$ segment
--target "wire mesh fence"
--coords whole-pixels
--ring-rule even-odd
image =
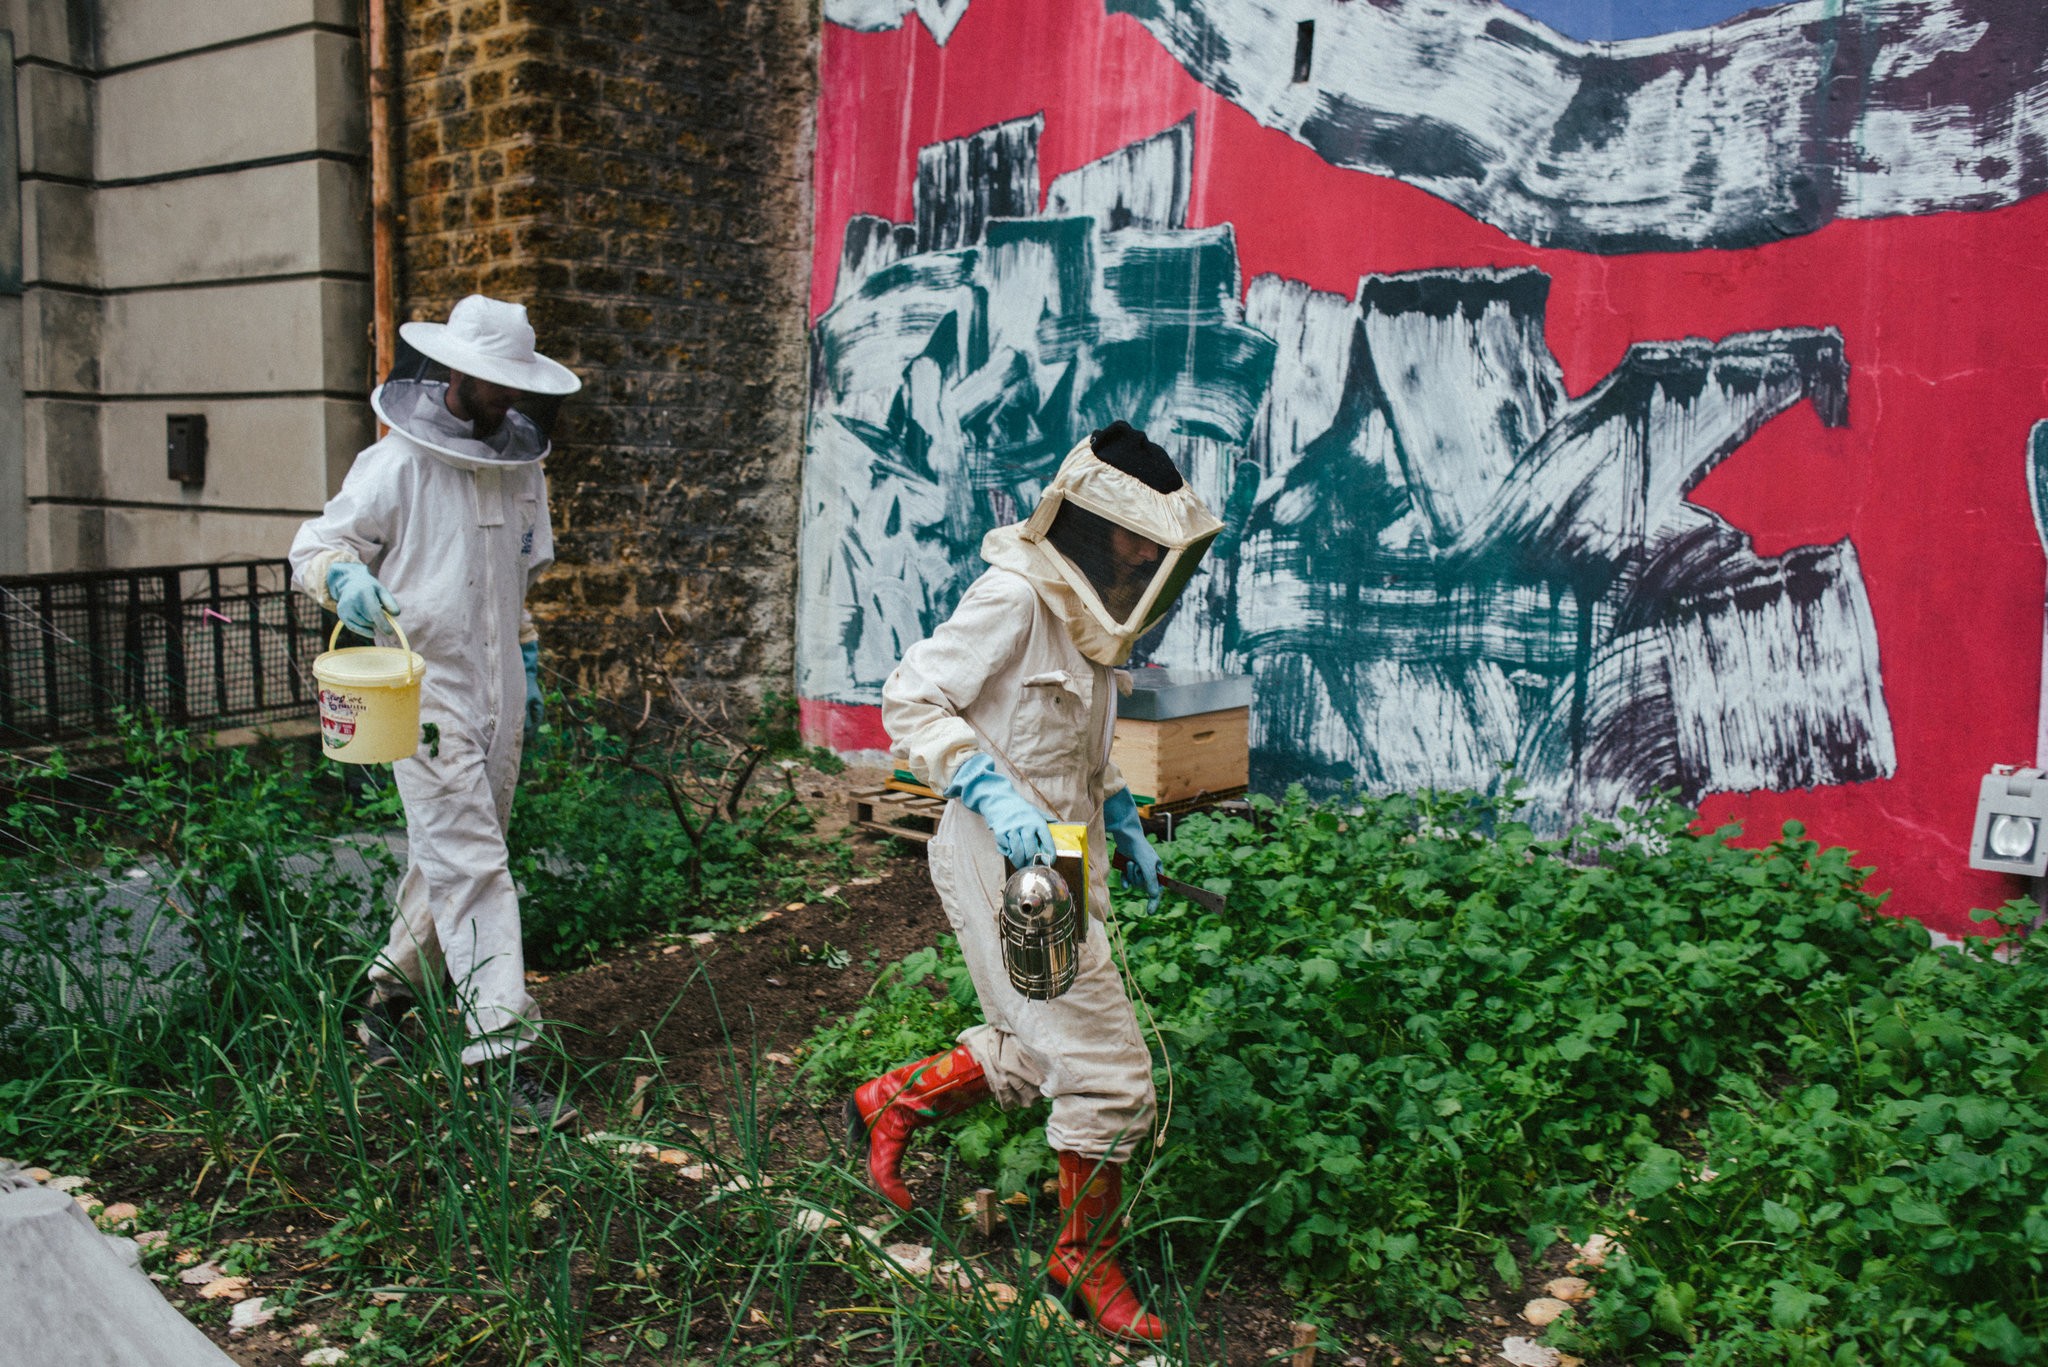
[[[320,608],[292,589],[287,561],[276,559],[25,576],[0,576],[0,750],[108,735],[120,710],[149,710],[176,724],[214,728],[274,722],[311,713],[318,697],[309,669],[322,647]]]

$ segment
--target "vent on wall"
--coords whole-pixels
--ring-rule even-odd
[[[189,488],[200,486],[205,483],[207,444],[207,422],[205,414],[172,414],[167,416],[167,477]]]

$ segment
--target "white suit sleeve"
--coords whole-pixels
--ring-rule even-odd
[[[525,590],[530,593],[533,584],[554,563],[555,553],[544,475],[537,475],[540,485],[539,505],[535,529],[534,551],[527,570]],[[523,606],[519,642],[523,645],[538,641],[538,632],[530,608]]]
[[[1103,795],[1105,799],[1128,788],[1128,783],[1110,755],[1113,750],[1115,718],[1112,714],[1111,723],[1111,743],[1106,749],[1101,774]],[[1131,674],[1125,669],[1118,668],[1112,671],[1115,688],[1115,699],[1118,704],[1132,692],[1133,682]]]
[[[395,483],[395,462],[374,446],[359,454],[339,490],[319,515],[301,524],[288,554],[296,585],[324,608],[333,611],[335,604],[325,587],[326,574],[335,564],[347,561],[361,562],[375,571],[394,529],[398,495]]]
[[[922,782],[943,793],[959,763],[982,747],[978,735],[959,714],[976,700],[989,678],[1006,666],[1022,647],[1036,611],[1036,594],[1027,580],[1008,572],[990,571],[974,581],[950,617],[927,638],[911,646],[883,686],[882,722],[892,741],[892,752]]]

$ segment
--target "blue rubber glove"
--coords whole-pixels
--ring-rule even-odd
[[[525,711],[525,730],[529,738],[540,729],[544,716],[544,700],[538,677],[538,641],[523,642],[520,648],[526,676]]]
[[[337,614],[350,629],[364,636],[374,637],[383,623],[383,614],[397,615],[400,609],[394,598],[372,575],[365,565],[352,561],[341,561],[330,567],[324,579],[328,596],[335,601]]]
[[[1148,910],[1156,910],[1161,896],[1159,877],[1161,861],[1144,832],[1135,800],[1127,787],[1106,799],[1103,808],[1105,829],[1118,851],[1130,861],[1122,871],[1125,886],[1143,892],[1148,900]]]
[[[1019,795],[1014,786],[995,768],[994,762],[986,753],[974,752],[957,767],[944,796],[960,800],[988,824],[1005,859],[1017,869],[1033,863],[1051,864],[1056,854],[1046,816]]]

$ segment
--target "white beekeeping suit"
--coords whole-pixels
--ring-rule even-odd
[[[883,721],[898,755],[922,781],[951,798],[928,850],[932,878],[977,990],[985,1021],[962,1034],[956,1047],[864,1083],[848,1102],[849,1136],[879,1191],[902,1207],[912,1204],[899,1167],[911,1131],[985,1097],[1011,1108],[1050,1098],[1047,1140],[1060,1156],[1064,1227],[1048,1269],[1108,1332],[1157,1341],[1164,1327],[1137,1302],[1110,1256],[1122,1168],[1155,1119],[1152,1065],[1100,920],[1108,908],[1106,836],[1132,861],[1139,886],[1157,896],[1157,863],[1121,776],[1109,758],[1122,665],[1139,637],[1162,621],[1222,525],[1201,505],[1164,452],[1119,422],[1074,448],[1028,521],[989,533],[981,550],[989,565],[944,624],[908,650],[883,687]],[[1073,986],[1047,1000],[1021,994],[1005,970],[1000,916],[1009,868],[1051,856],[1046,819],[1087,825],[1091,877]]]
[[[572,392],[580,383],[570,371],[536,354],[523,307],[471,295],[455,307],[448,324],[408,323],[400,331],[412,350],[370,400],[390,433],[358,455],[340,490],[319,515],[302,525],[290,553],[296,583],[326,607],[337,607],[329,588],[338,566],[357,561],[396,602],[408,642],[427,662],[420,709],[426,744],[393,768],[406,813],[409,857],[386,950],[371,975],[382,996],[406,997],[443,970],[467,1006],[470,1035],[462,1061],[473,1064],[526,1046],[537,1010],[525,989],[518,900],[507,862],[506,835],[522,745],[527,673],[520,646],[533,635],[524,600],[531,582],[554,560],[542,460],[549,451],[544,405],[506,411],[491,432],[451,411],[450,391],[480,379],[523,400]],[[396,641],[386,624],[379,641]]]

